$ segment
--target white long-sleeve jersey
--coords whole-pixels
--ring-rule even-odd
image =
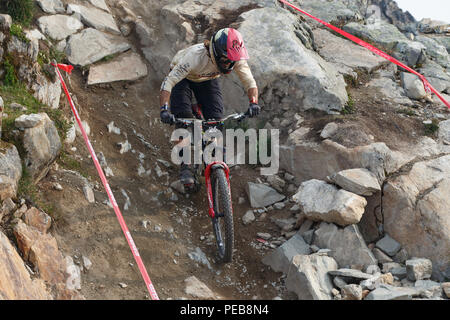
[[[220,77],[220,73],[216,65],[212,52],[208,55],[207,50],[203,43],[200,43],[179,51],[174,57],[170,66],[171,71],[165,78],[161,86],[161,90],[171,92],[172,88],[179,82],[185,78],[191,81],[198,82],[206,81]],[[242,83],[246,91],[251,88],[256,88],[257,86],[250,69],[246,60],[236,61],[236,63],[233,70],[236,72]]]

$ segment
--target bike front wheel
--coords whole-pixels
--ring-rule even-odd
[[[223,169],[219,168],[214,170],[211,175],[211,180],[213,200],[213,205],[215,216],[212,220],[214,233],[217,245],[219,262],[227,263],[232,261],[232,258],[234,246],[234,231],[232,207],[231,196],[227,178]]]

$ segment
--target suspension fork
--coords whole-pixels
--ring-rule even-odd
[[[208,201],[209,209],[208,213],[211,218],[213,219],[215,218],[215,214],[213,202],[212,188],[210,176],[211,176],[211,171],[214,170],[219,169],[223,169],[225,172],[226,177],[228,186],[228,191],[230,195],[230,199],[231,197],[231,188],[230,184],[229,175],[230,170],[226,163],[217,161],[211,163],[206,167],[205,172],[205,182],[207,190]]]

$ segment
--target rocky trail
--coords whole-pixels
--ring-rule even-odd
[[[57,52],[63,53],[63,62],[75,65],[73,73],[64,77],[95,151],[160,299],[229,300],[379,300],[410,299],[449,300],[450,203],[445,195],[450,191],[450,113],[440,101],[427,96],[419,80],[411,78],[390,63],[280,6],[278,1],[198,1],[38,0],[32,25],[21,36],[10,33],[14,24],[9,16],[0,14],[0,60],[5,70],[0,75],[5,83],[8,63],[14,66],[16,75],[47,108],[52,121],[28,105],[2,86],[4,121],[0,174],[10,184],[0,185],[0,251],[5,253],[0,261],[0,299],[142,300],[150,297],[79,130],[74,123],[67,100],[46,61]],[[257,165],[238,165],[231,167],[231,185],[235,232],[234,262],[223,265],[215,261],[215,242],[208,214],[204,178],[200,192],[191,196],[177,190],[178,167],[170,162],[172,128],[159,122],[159,88],[172,56],[180,49],[208,38],[216,28],[232,25],[242,32],[252,58],[250,65],[260,88],[261,117],[245,124],[250,127],[280,130],[280,167],[276,175],[262,176]],[[430,21],[417,22],[392,1],[385,7],[378,0],[304,1],[300,4],[315,15],[377,45],[423,73],[447,99],[450,92],[450,49],[446,43],[450,29]],[[235,75],[222,80],[227,114],[246,109],[247,100]],[[56,139],[60,116],[70,124],[63,140]],[[22,192],[29,176],[35,195]],[[260,51],[262,36],[273,54]],[[371,15],[370,8],[381,10],[380,16]],[[28,175],[21,175],[23,162]]]

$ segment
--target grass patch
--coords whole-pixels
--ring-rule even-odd
[[[0,12],[9,14],[13,20],[24,25],[25,26],[29,26],[32,21],[34,13],[34,5],[33,0],[1,0],[0,5]]]
[[[50,203],[43,198],[38,186],[34,183],[32,178],[25,166],[23,166],[22,173],[22,177],[19,182],[18,185],[17,197],[27,199],[33,206],[42,210],[50,216],[53,220],[57,220],[56,211],[54,205]]]
[[[397,113],[402,114],[409,116],[416,116],[416,114],[413,110],[406,108],[403,109],[399,110],[398,109]]]
[[[3,67],[5,71],[5,75],[3,81],[4,85],[10,87],[15,87],[18,83],[18,79],[16,75],[14,65],[11,64],[7,56],[5,59],[3,63]]]
[[[341,114],[344,115],[354,114],[355,112],[354,101],[351,95],[349,93],[348,95],[348,101],[346,105],[345,105],[341,111]]]
[[[425,135],[430,136],[434,136],[437,132],[439,129],[439,121],[435,119],[433,119],[431,123],[428,123],[424,124],[425,128]]]
[[[10,28],[10,33],[11,35],[16,37],[20,40],[26,43],[29,43],[30,41],[26,36],[21,25],[19,24],[13,23]]]
[[[18,82],[14,85],[4,85],[0,86],[0,93],[5,103],[4,112],[9,116],[3,119],[2,130],[2,136],[5,141],[14,143],[14,139],[11,141],[6,140],[12,136],[11,131],[15,128],[14,123],[16,118],[23,114],[41,113],[45,112],[51,120],[53,120],[58,131],[59,136],[63,140],[65,139],[67,130],[70,128],[69,124],[65,119],[61,110],[57,109],[52,109],[35,98],[27,89],[23,83]],[[26,111],[11,110],[10,104],[14,102],[20,104],[26,107]]]

